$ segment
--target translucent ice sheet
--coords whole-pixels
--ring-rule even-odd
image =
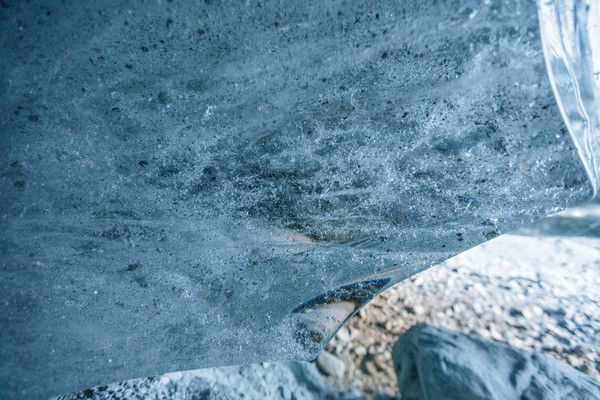
[[[555,0],[551,1],[539,1],[539,14],[544,52],[551,81],[561,112],[569,129],[597,193],[600,186],[600,40],[600,2],[593,0]]]
[[[535,3],[531,1],[196,1],[120,1],[4,2],[0,12],[0,305],[0,398],[56,395],[114,381],[174,371],[238,363],[314,358],[340,325],[374,295],[398,281],[480,243],[540,217],[591,199],[594,189],[557,107],[545,68]]]

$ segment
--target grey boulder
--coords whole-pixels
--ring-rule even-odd
[[[600,383],[563,362],[543,355],[515,348],[502,343],[489,341],[478,337],[428,325],[416,325],[407,331],[394,346],[392,356],[400,389],[401,399],[408,399],[600,399]]]

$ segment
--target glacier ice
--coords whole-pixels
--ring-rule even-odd
[[[55,395],[114,381],[180,370],[251,362],[314,358],[329,336],[369,298],[390,285],[480,243],[540,217],[590,199],[595,191],[556,105],[545,67],[535,2],[526,0],[458,1],[268,1],[141,2],[109,0],[98,4],[70,0],[60,3],[4,1],[0,14],[1,145],[0,150],[0,303],[0,397]]]
[[[550,79],[562,115],[573,137],[596,193],[600,188],[600,13],[600,4],[592,0],[577,1],[573,0],[556,0],[548,2],[539,1],[539,19],[545,58]]]

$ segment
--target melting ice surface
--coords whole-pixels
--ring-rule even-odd
[[[482,242],[542,216],[590,199],[594,190],[562,119],[546,74],[535,3],[531,1],[335,1],[159,2],[107,1],[97,5],[73,0],[61,3],[17,2],[0,10],[1,144],[0,149],[0,302],[0,397],[56,395],[118,380],[209,366],[290,359],[312,359],[345,320],[377,293],[396,282]]]

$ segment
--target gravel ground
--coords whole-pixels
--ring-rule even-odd
[[[342,384],[359,389],[366,398],[394,397],[398,389],[391,358],[391,348],[400,335],[416,323],[425,323],[508,343],[516,347],[540,352],[564,361],[595,378],[600,378],[600,204],[598,202],[563,213],[522,230],[516,235],[507,235],[497,238],[399,284],[381,294],[366,306],[341,330],[326,349],[344,362],[346,370],[341,380]]]

